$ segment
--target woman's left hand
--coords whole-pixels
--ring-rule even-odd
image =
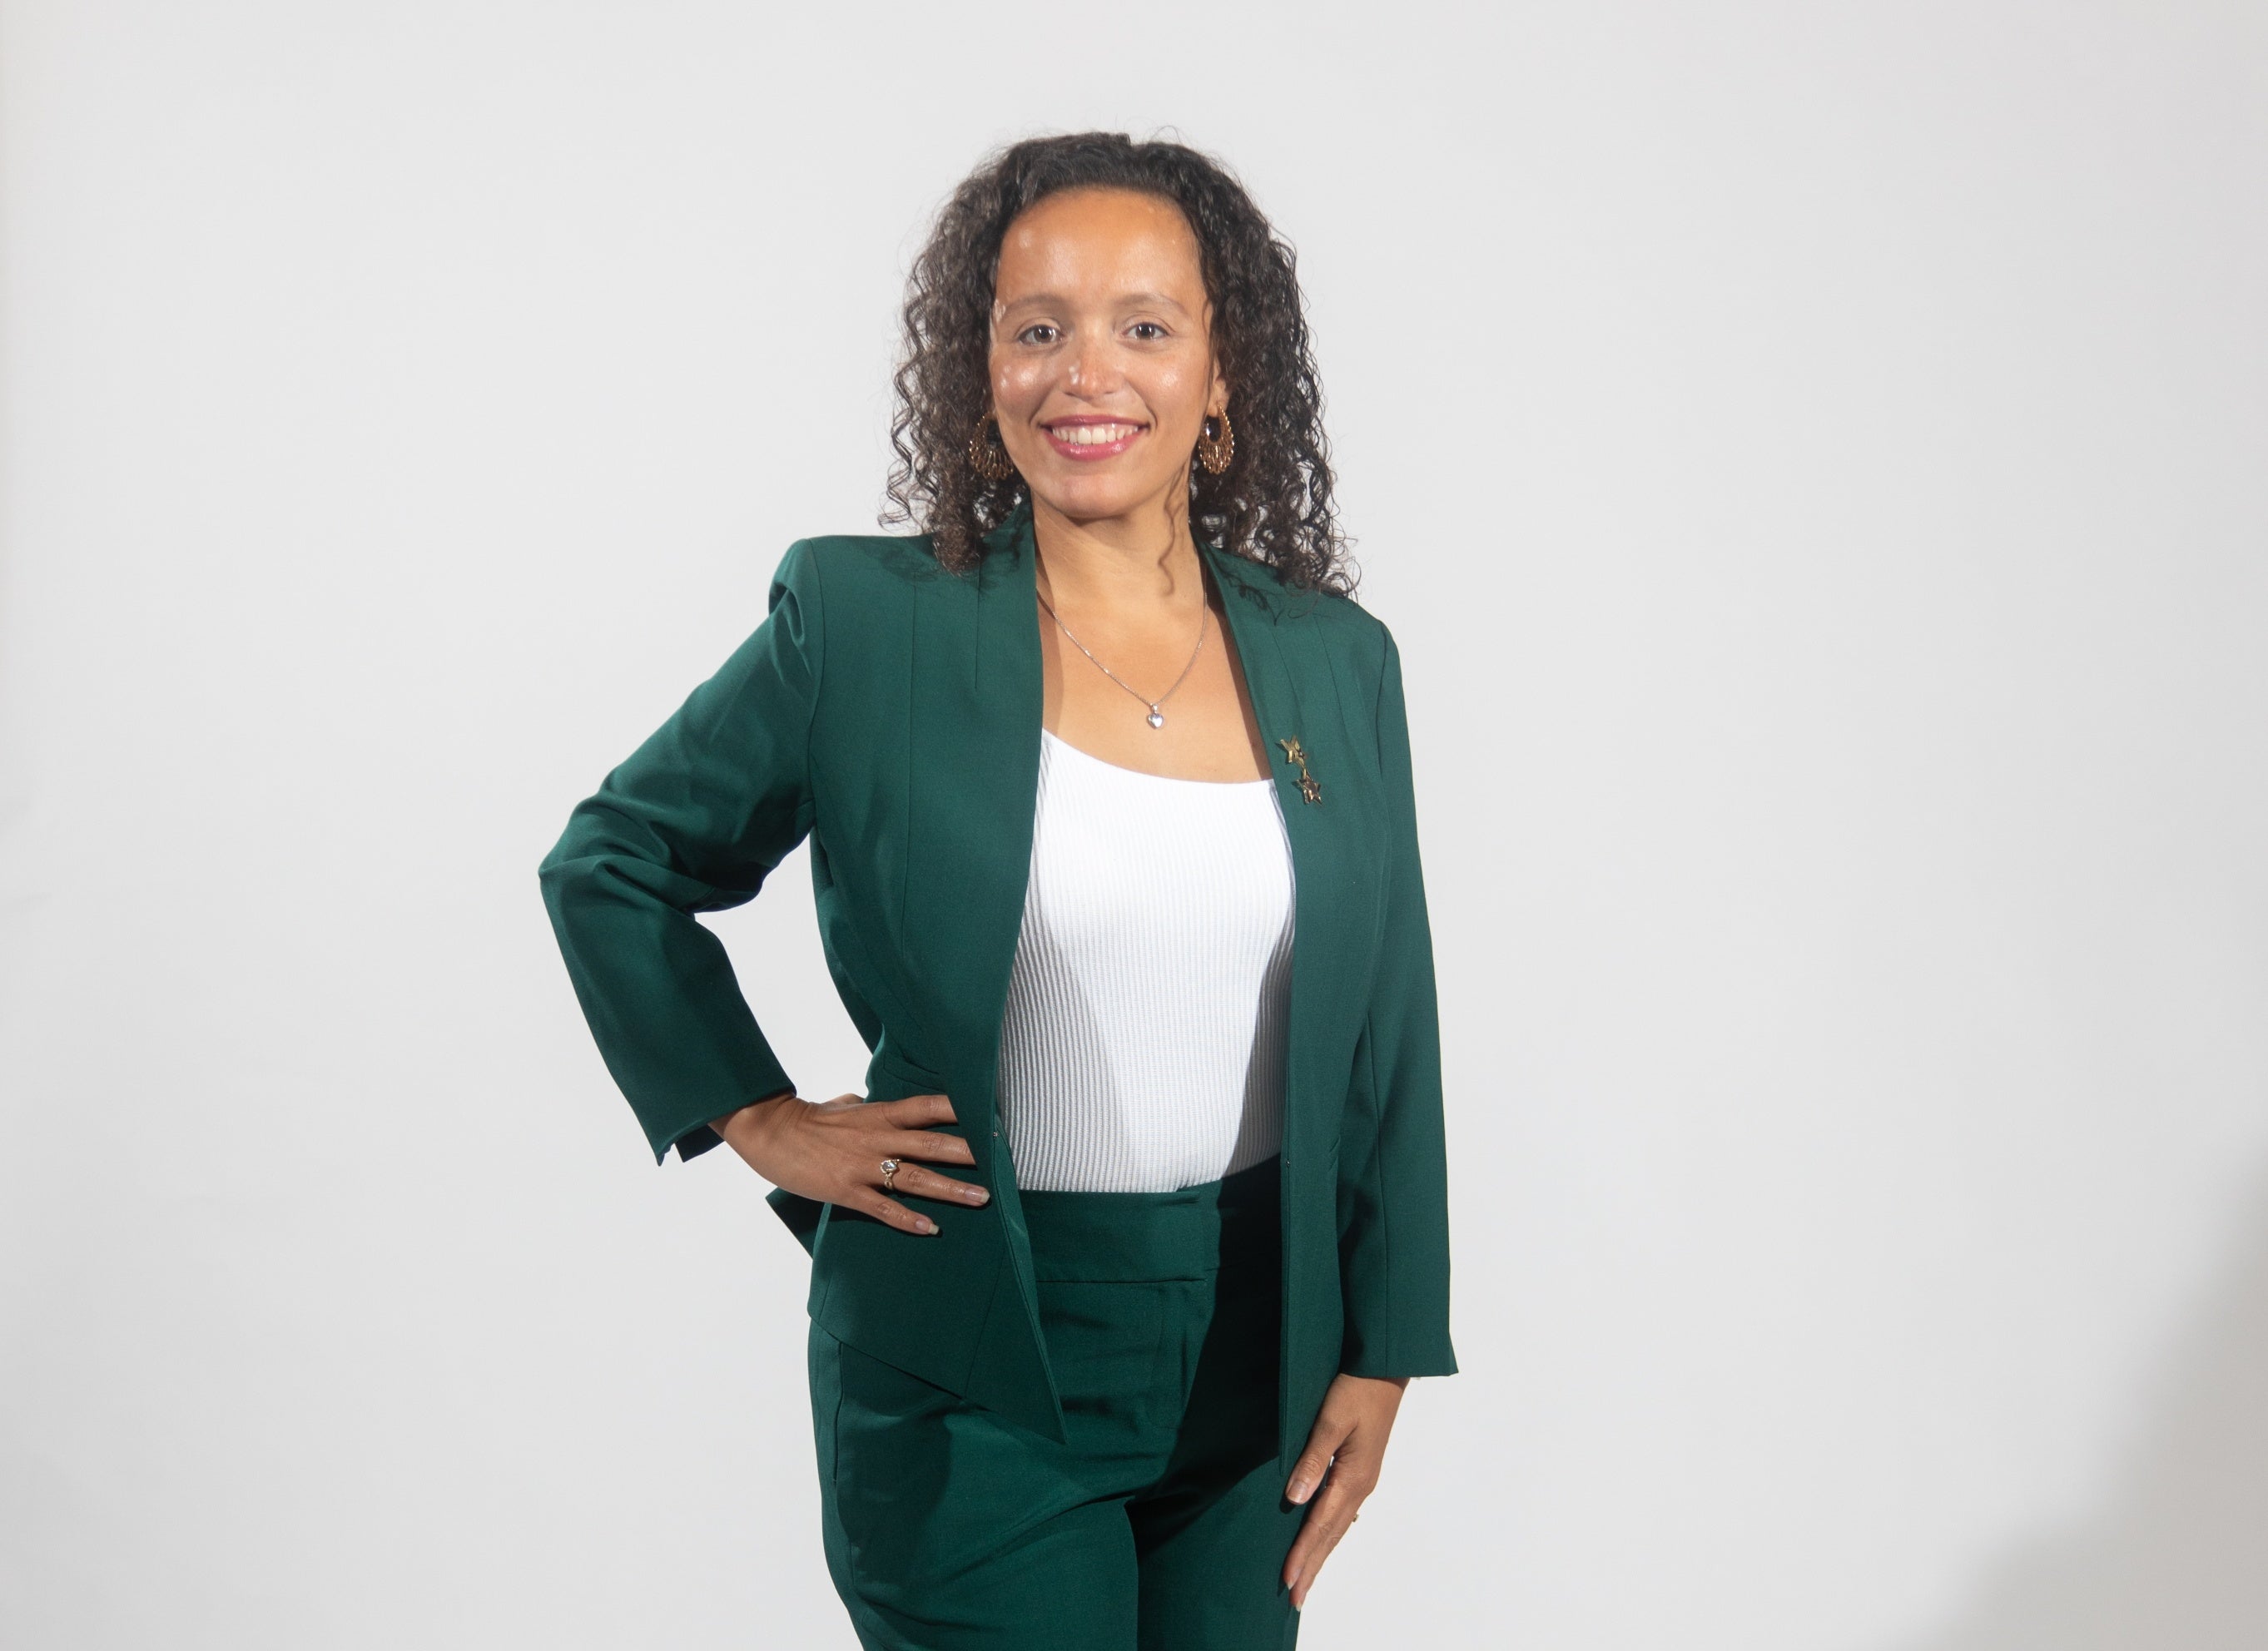
[[[1285,1493],[1291,1503],[1307,1505],[1308,1511],[1282,1574],[1296,1610],[1301,1608],[1318,1573],[1379,1479],[1385,1449],[1408,1378],[1372,1378],[1341,1373],[1335,1377]]]

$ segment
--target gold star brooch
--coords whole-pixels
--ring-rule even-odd
[[[1322,789],[1309,771],[1307,757],[1299,739],[1294,737],[1278,740],[1288,760],[1297,764],[1300,769],[1299,785],[1302,798],[1308,803],[1319,803],[1322,799]]]

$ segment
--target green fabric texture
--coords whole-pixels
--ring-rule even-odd
[[[946,1093],[992,1200],[977,1210],[911,1199],[940,1229],[922,1236],[779,1191],[770,1200],[813,1256],[808,1306],[821,1329],[844,1344],[1058,1441],[1066,1439],[1062,1384],[1047,1355],[1023,1207],[994,1114],[997,1049],[1028,871],[1042,730],[1042,674],[1031,522],[1026,508],[992,533],[975,573],[946,572],[921,537],[814,538],[792,545],[777,571],[765,621],[572,815],[541,869],[542,889],[570,975],[600,1048],[659,1159],[717,1145],[707,1121],[792,1086],[739,990],[722,945],[697,916],[753,899],[777,862],[807,836],[822,943],[837,992],[870,1049],[869,1097]],[[1278,1441],[1286,1471],[1336,1372],[1410,1377],[1453,1373],[1443,1127],[1433,976],[1397,652],[1385,627],[1349,600],[1286,589],[1263,566],[1205,547],[1275,770],[1296,886],[1282,1160],[1284,1305]]]
[[[1270,1161],[1222,1180],[1171,1193],[1028,1192],[1024,1196],[1045,1340],[1064,1400],[1068,1441],[1060,1444],[839,1341],[814,1323],[810,1332],[811,1384],[828,1561],[865,1651],[1241,1651],[1293,1645],[1299,1620],[1279,1576],[1306,1511],[1284,1501],[1273,1441],[1281,1279],[1278,1164]]]

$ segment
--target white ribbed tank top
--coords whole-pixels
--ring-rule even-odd
[[[1000,1038],[998,1104],[1018,1185],[1026,1190],[1169,1191],[1217,1178],[1264,1160],[1280,1147],[1285,1024],[1293,931],[1292,869],[1273,780],[1211,783],[1150,775],[1106,762],[1043,731],[1030,873]]]

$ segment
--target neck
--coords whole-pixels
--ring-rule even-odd
[[[1082,520],[1065,515],[1035,496],[1031,505],[1042,591],[1056,607],[1080,609],[1158,604],[1175,608],[1205,600],[1202,567],[1188,520],[1186,482],[1139,511],[1124,516]]]

